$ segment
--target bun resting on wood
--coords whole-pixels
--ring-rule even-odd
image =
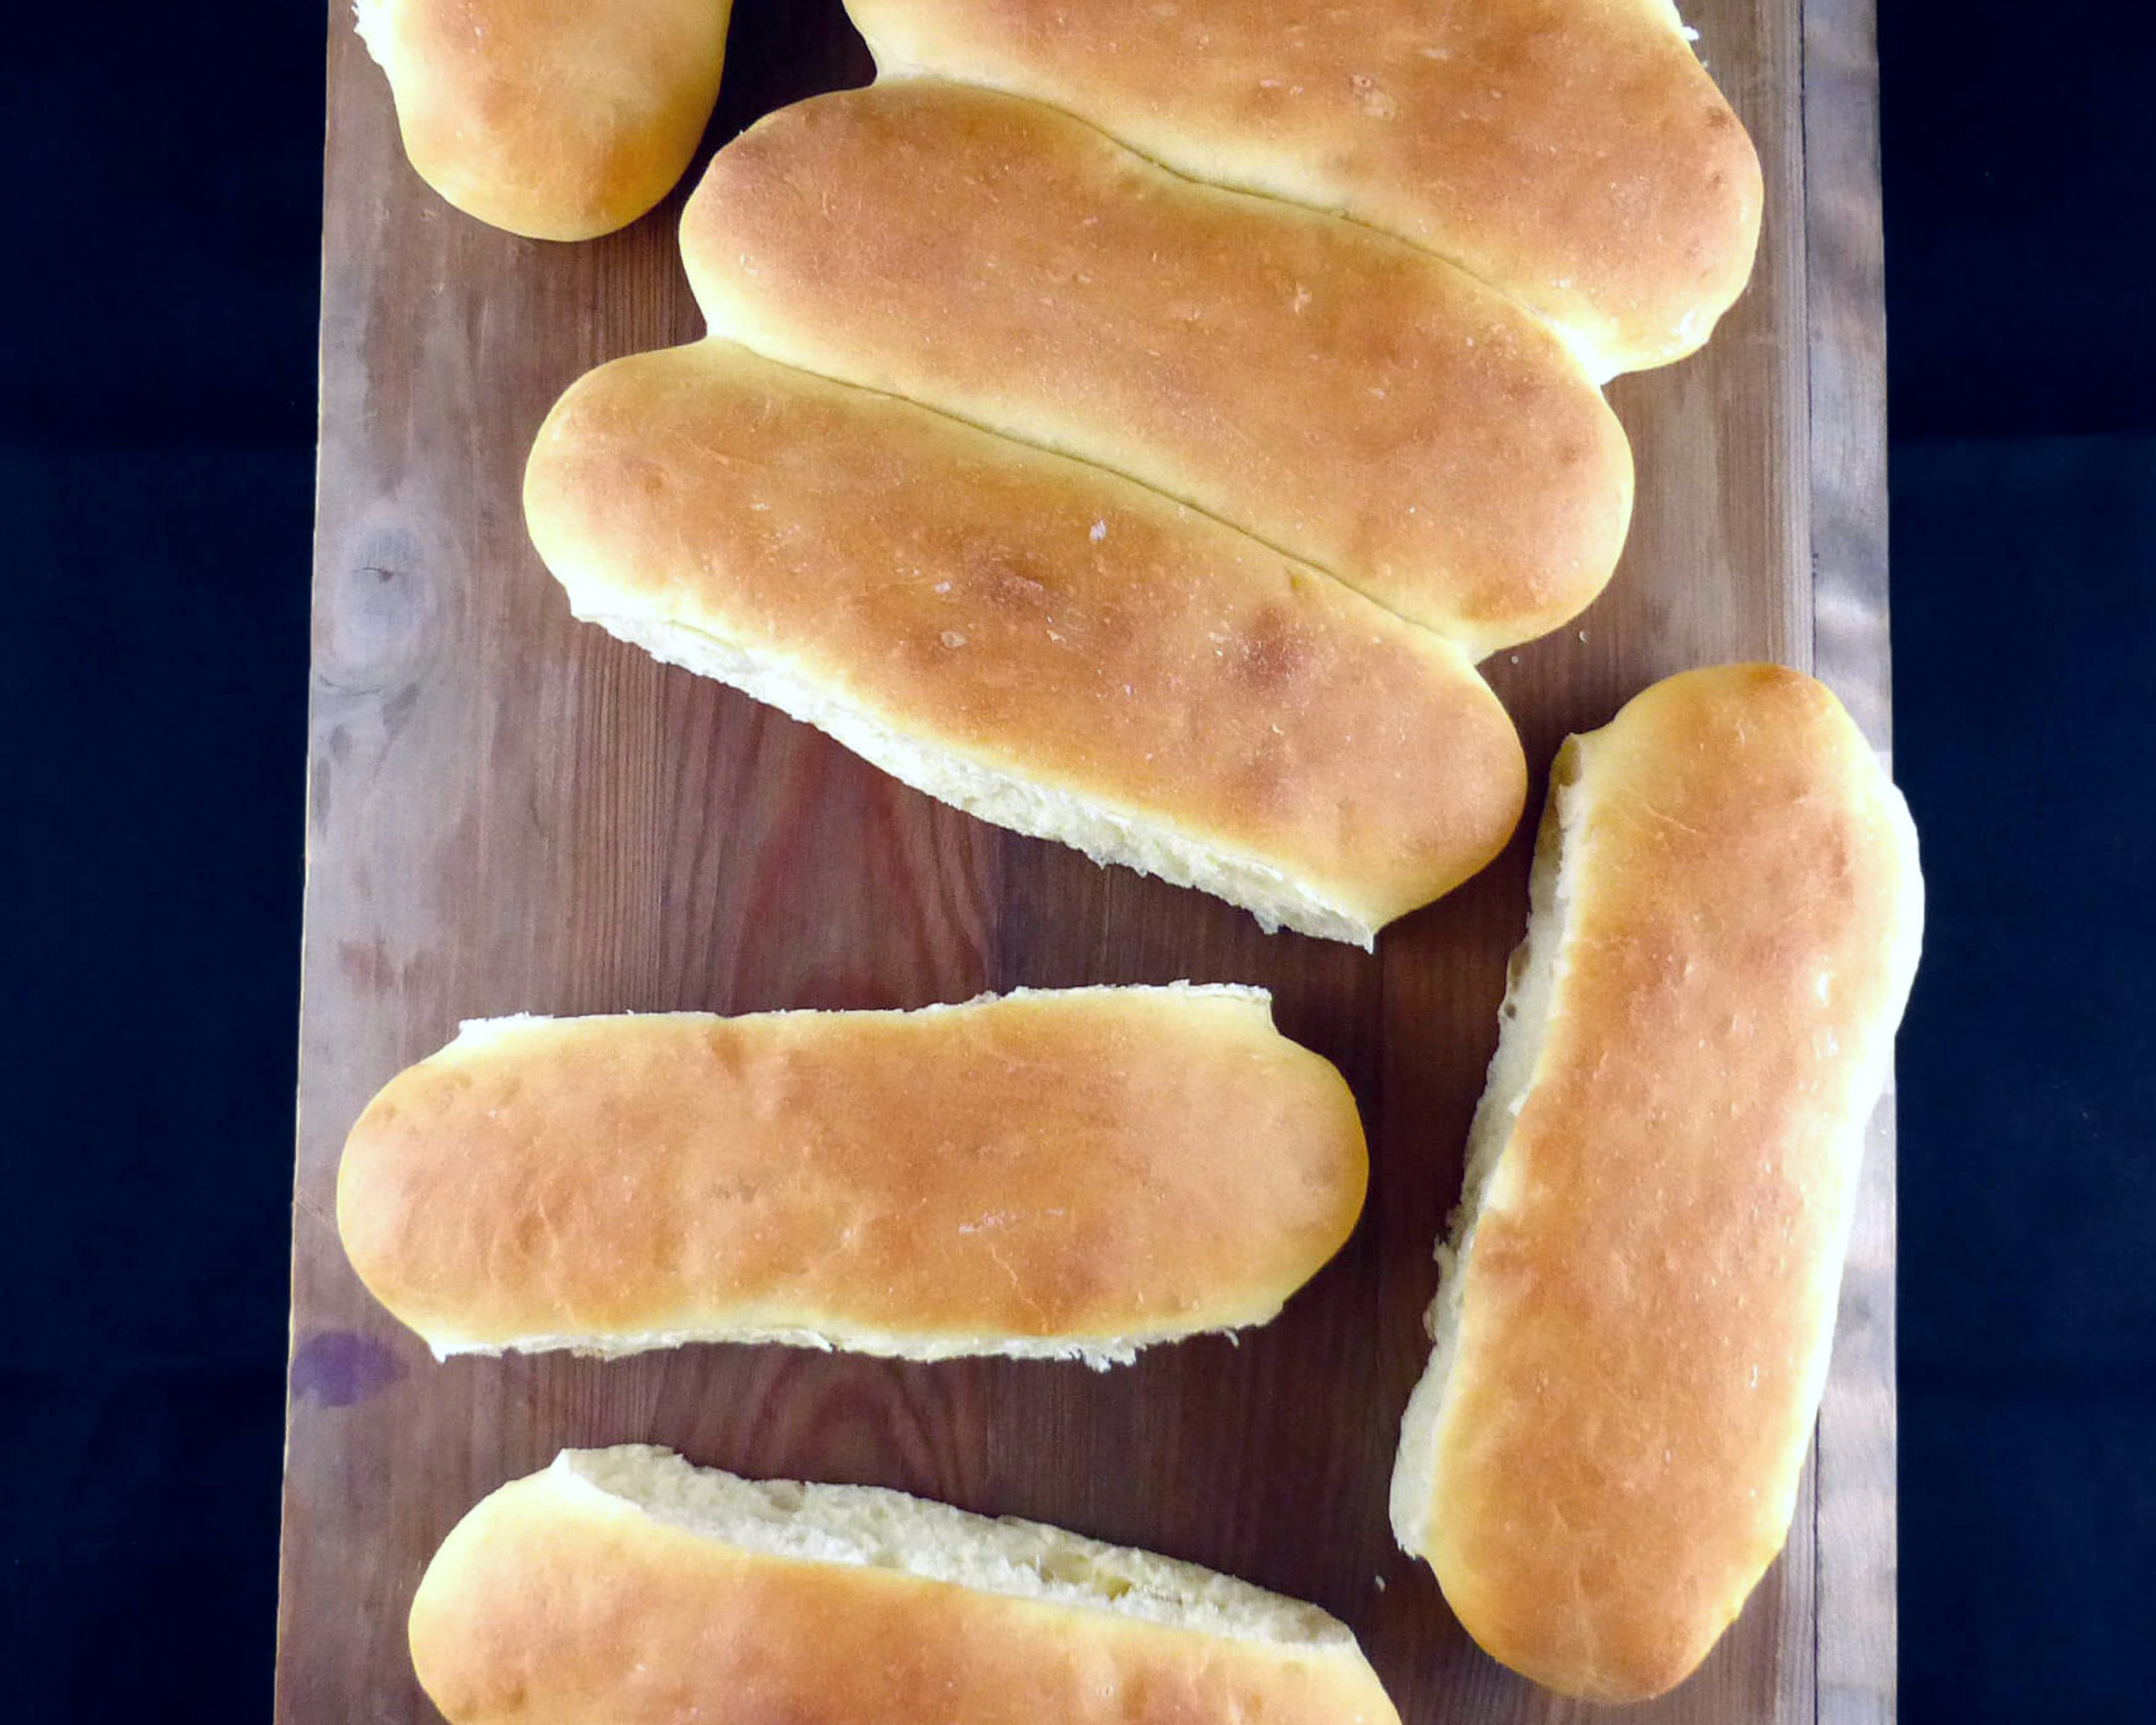
[[[388,76],[406,154],[417,173],[452,205],[486,223],[529,238],[584,240],[624,227],[659,203],[688,167],[714,106],[721,78],[730,0],[356,0],[358,32]]]
[[[802,1720],[823,1725],[1193,1725],[1265,1720],[1268,1725],[1398,1725],[1397,1716],[1347,1628],[1319,1609],[1198,1567],[1018,1520],[992,1520],[884,1489],[744,1480],[649,1447],[564,1452],[548,1470],[500,1487],[452,1528],[420,1582],[409,1618],[416,1674],[451,1725],[681,1725],[689,1720]]]
[[[1784,1543],[1825,1379],[1865,1124],[1884,1082],[1921,938],[1922,894],[1915,835],[1902,802],[1854,724],[1825,687],[1790,669],[1742,664],[1688,673],[1656,685],[1559,754],[1540,831],[1526,939],[1514,957],[1498,1048],[1468,1145],[1465,1186],[1430,1320],[1435,1350],[1407,1410],[1390,1508],[1399,1542],[1428,1559],[1458,1620],[1488,1652],[1540,1684],[1599,1701],[1639,1700],[1673,1687],[1702,1660]]]
[[[1352,1095],[1328,1062],[1277,1033],[1260,990],[1183,985],[1021,993],[919,1011],[504,1019],[467,1025],[453,1044],[391,1080],[351,1130],[338,1177],[337,1224],[350,1261],[371,1292],[441,1354],[563,1348],[616,1354],[694,1341],[776,1341],[928,1359],[984,1353],[1120,1362],[1150,1343],[1264,1323],[1347,1239],[1363,1201],[1368,1158]]]
[[[541,427],[527,470],[524,511],[534,543],[578,615],[667,661],[729,683],[821,729],[903,781],[989,820],[1213,893],[1275,925],[1368,945],[1381,925],[1448,891],[1490,861],[1514,828],[1525,795],[1525,761],[1510,721],[1457,644],[1407,624],[1332,579],[1156,492],[1086,464],[992,435],[930,410],[773,363],[726,341],[710,341],[602,366],[572,386]]]

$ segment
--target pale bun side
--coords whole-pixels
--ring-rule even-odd
[[[1633,474],[1626,436],[1590,378],[1540,321],[1512,300],[1427,253],[1335,216],[1179,179],[1066,114],[1036,103],[927,78],[889,81],[797,103],[762,119],[716,155],[682,218],[682,259],[711,332],[790,365],[906,398],[1137,480],[1323,569],[1401,615],[1460,640],[1477,657],[1555,628],[1591,602],[1614,570],[1629,521]]]
[[[721,340],[605,365],[571,387],[540,430],[525,476],[527,525],[576,615],[664,659],[727,682],[818,727],[909,785],[999,824],[1214,894],[1275,925],[1369,946],[1380,925],[1444,894],[1485,865],[1511,834],[1525,798],[1525,762],[1509,719],[1458,645],[1407,624],[1325,575],[1131,481],[896,399],[779,365]]]
[[[1695,53],[1670,0],[1478,0],[1471,5],[1386,0],[1283,12],[1276,0],[1218,0],[1178,7],[1129,0],[847,0],[884,78],[931,73],[1061,107],[1181,174],[1347,216],[1435,253],[1525,303],[1560,334],[1596,380],[1677,360],[1701,346],[1748,281],[1759,233],[1764,182],[1751,140]]]
[[[1430,1363],[1406,1410],[1390,1513],[1401,1546],[1427,1559],[1460,1622],[1492,1655],[1551,1689],[1601,1701],[1641,1700],[1674,1687],[1703,1659],[1784,1543],[1827,1369],[1865,1124],[1883,1085],[1921,938],[1922,892],[1915,834],[1902,801],[1852,722],[1822,684],[1776,666],[1733,666],[1681,674],[1639,694],[1603,730],[1568,740],[1554,767],[1534,864],[1528,934],[1513,960],[1497,1050],[1468,1143],[1463,1197],[1441,1258]]]
[[[930,1719],[948,1725],[1175,1725],[1193,1720],[1265,1719],[1271,1725],[1397,1725],[1397,1716],[1347,1628],[1320,1610],[1199,1567],[1019,1520],[991,1520],[888,1490],[745,1480],[643,1446],[562,1452],[548,1470],[500,1487],[452,1529],[421,1580],[410,1615],[410,1642],[419,1681],[452,1725],[559,1725],[603,1718],[611,1725],[672,1725],[685,1719],[787,1718],[850,1725]]]
[[[405,153],[422,179],[452,205],[488,224],[525,237],[561,241],[586,240],[627,225],[661,200],[687,169],[716,103],[723,65],[730,0],[356,0],[355,28],[390,81]]]
[[[385,1085],[351,1130],[339,1172],[336,1222],[350,1262],[372,1293],[441,1354],[556,1349],[611,1355],[699,1341],[775,1342],[925,1359],[987,1354],[1122,1363],[1151,1343],[1264,1323],[1348,1239],[1365,1195],[1368,1157],[1353,1096],[1330,1063],[1278,1034],[1263,990],[1179,986],[1027,991],[912,1012],[692,1013],[483,1020]]]

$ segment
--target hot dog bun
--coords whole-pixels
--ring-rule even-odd
[[[839,385],[710,340],[611,362],[573,385],[542,426],[527,470],[524,507],[533,541],[579,615],[668,661],[732,684],[818,727],[902,781],[986,819],[1215,894],[1275,925],[1369,945],[1378,927],[1464,881],[1502,848],[1525,800],[1525,762],[1510,721],[1457,644],[1407,624],[1328,577],[1133,482],[870,391]]]
[[[689,1720],[798,1720],[824,1725],[1176,1725],[1264,1720],[1268,1725],[1397,1725],[1397,1716],[1347,1628],[1320,1610],[1186,1563],[1106,1545],[1033,1522],[984,1518],[891,1490],[743,1479],[691,1465],[663,1449],[565,1451],[549,1469],[496,1490],[452,1529],[421,1580],[410,1615],[410,1642],[418,1678],[451,1725],[685,1725]]]
[[[1150,0],[847,0],[884,77],[929,72],[1060,106],[1181,174],[1344,214],[1438,254],[1525,303],[1560,333],[1596,380],[1680,359],[1702,344],[1748,279],[1759,231],[1764,180],[1751,140],[1694,53],[1670,0],[1489,0],[1443,6],[1428,0],[1361,0],[1354,6],[1241,0],[1166,6]]]
[[[1630,448],[1596,387],[1555,336],[1516,303],[1429,254],[1348,221],[1179,179],[1055,109],[930,78],[818,97],[770,115],[717,154],[683,217],[682,258],[712,333],[810,371],[897,395],[1138,480],[1329,572],[1401,615],[1456,637],[1478,656],[1552,629],[1587,606],[1610,576],[1623,543],[1633,496]]]
[[[687,167],[711,116],[720,83],[730,0],[356,0],[357,30],[388,76],[405,151],[416,172],[453,206],[492,225],[526,237],[568,241],[587,239],[624,226],[660,202]]]
[[[1603,730],[1570,740],[1558,757],[1540,833],[1527,938],[1514,956],[1498,1050],[1469,1143],[1466,1183],[1431,1320],[1436,1349],[1406,1415],[1390,1507],[1401,1546],[1428,1559],[1459,1621],[1491,1654],[1549,1688],[1601,1700],[1639,1700],[1676,1685],[1710,1650],[1784,1542],[1826,1372],[1864,1128],[1883,1082],[1921,941],[1922,900],[1915,835],[1901,799],[1855,726],[1823,685],[1779,667],[1734,666],[1679,674],[1639,695]]]
[[[1329,1063],[1278,1034],[1262,990],[1181,986],[1028,992],[922,1011],[513,1019],[467,1025],[451,1045],[390,1081],[352,1129],[340,1170],[336,1217],[348,1257],[368,1289],[440,1354],[560,1348],[612,1354],[699,1340],[780,1341],[925,1358],[987,1353],[1125,1361],[1147,1343],[1264,1322],[1347,1239],[1363,1201],[1368,1159],[1352,1095]]]

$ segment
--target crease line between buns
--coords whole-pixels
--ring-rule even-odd
[[[1006,792],[1046,802],[988,818],[1212,892],[1272,921],[1367,944],[1377,927],[1459,884],[1502,848],[1524,801],[1525,762],[1512,721],[1455,638],[1404,622],[1352,587],[1150,487],[911,401],[772,361],[721,336],[612,361],[571,385],[539,431],[527,474],[526,512],[536,542],[578,614],[656,655],[740,687],[820,727],[895,776],[978,814]],[[980,607],[993,650],[977,670],[884,630],[930,628],[925,580],[878,587],[792,537],[717,533],[698,514],[752,508],[738,457],[705,458],[705,438],[754,431],[794,455],[827,461],[843,448],[858,472],[818,480],[831,512],[818,518],[849,555],[872,564],[899,547],[943,572],[956,547],[979,543],[983,518],[1012,523],[1100,619],[1156,600],[1166,629],[1103,633],[1096,648],[1026,634],[997,552],[977,568],[954,559],[935,592]],[[803,637],[788,617],[812,567],[843,593],[901,605],[896,618],[822,609],[824,636]],[[1117,655],[1169,720],[1235,726],[1147,737],[1141,707],[1099,703]],[[1269,875],[1332,906],[1328,927],[1219,872],[1236,856],[1261,858]],[[1224,662],[1196,639],[1213,594],[1238,652],[1267,654],[1266,629],[1285,630],[1285,661]],[[769,649],[711,618],[737,601],[780,631]],[[805,469],[775,460],[751,465],[796,510]],[[1124,826],[1163,832],[1190,854],[1129,854]],[[1273,742],[1252,754],[1238,736],[1270,714]],[[1259,803],[1227,794],[1252,772],[1274,787]],[[1038,523],[1058,522],[1083,543],[1088,519],[1093,544],[1041,539]],[[710,664],[684,636],[730,649],[730,662]],[[1150,586],[1120,583],[1103,556],[1143,572]],[[988,690],[1010,710],[949,706]],[[678,554],[673,564],[637,548],[639,536]],[[1101,827],[1091,840],[1069,837],[1057,823]],[[729,431],[696,430],[704,404]],[[746,574],[720,574],[727,559],[748,559]],[[1040,603],[1056,593],[1020,580]],[[950,653],[970,638],[946,631]]]
[[[1407,623],[1457,641],[1476,661],[1558,629],[1594,603],[1616,568],[1629,523],[1635,483],[1629,439],[1600,391],[1542,318],[1463,270],[1383,230],[1163,167],[1081,116],[1000,91],[931,76],[813,97],[766,116],[716,154],[681,216],[679,250],[709,332],[779,364],[912,403],[1016,444],[1060,455],[1151,490],[1358,593]],[[1254,366],[1272,386],[1248,387]]]

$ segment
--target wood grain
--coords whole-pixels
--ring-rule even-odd
[[[681,193],[624,235],[573,248],[511,239],[451,212],[404,165],[386,88],[332,0],[325,208],[320,462],[291,1385],[276,1710],[282,1722],[433,1720],[411,1676],[402,1627],[412,1586],[442,1534],[481,1494],[567,1445],[654,1440],[741,1472],[878,1483],[1175,1553],[1319,1602],[1352,1623],[1412,1724],[1585,1717],[1494,1665],[1454,1626],[1426,1571],[1393,1547],[1383,1507],[1401,1409],[1423,1363],[1433,1239],[1458,1192],[1463,1135],[1492,1044],[1504,960],[1524,921],[1526,832],[1485,875],[1388,933],[1377,956],[1258,929],[1225,905],[992,829],[897,786],[813,732],[573,624],[522,534],[518,481],[531,434],[561,388],[595,362],[700,334],[673,244]],[[1156,1351],[1120,1371],[1006,1361],[923,1366],[774,1350],[704,1348],[610,1364],[562,1358],[437,1364],[367,1298],[342,1258],[329,1211],[343,1133],[375,1087],[472,1017],[503,1013],[907,1006],[995,988],[1187,977],[1269,986],[1284,1029],[1338,1063],[1363,1101],[1376,1160],[1369,1211],[1347,1251],[1267,1330]],[[1537,764],[1650,681],[1690,664],[1752,656],[1821,668],[1883,744],[1886,706],[1876,122],[1868,1],[1709,0],[1686,9],[1766,166],[1766,240],[1753,285],[1702,356],[1613,388],[1639,460],[1639,507],[1625,564],[1603,600],[1572,627],[1489,665]],[[1880,1720],[1894,1709],[1891,1139],[1882,1112],[1819,1447],[1789,1550],[1701,1674],[1638,1721]],[[711,146],[781,102],[866,78],[868,65],[836,0],[740,7]]]
[[[1890,759],[1883,268],[1879,172],[1878,79],[1872,0],[1808,0],[1805,15],[1804,102],[1814,638],[1814,670],[1839,691],[1873,744]],[[1892,1085],[1872,1120],[1844,1283],[1833,1372],[1824,1397],[1815,1445],[1815,1605],[1817,1717],[1829,1725],[1883,1725],[1896,1716],[1896,1408],[1895,1368],[1896,1177]]]

